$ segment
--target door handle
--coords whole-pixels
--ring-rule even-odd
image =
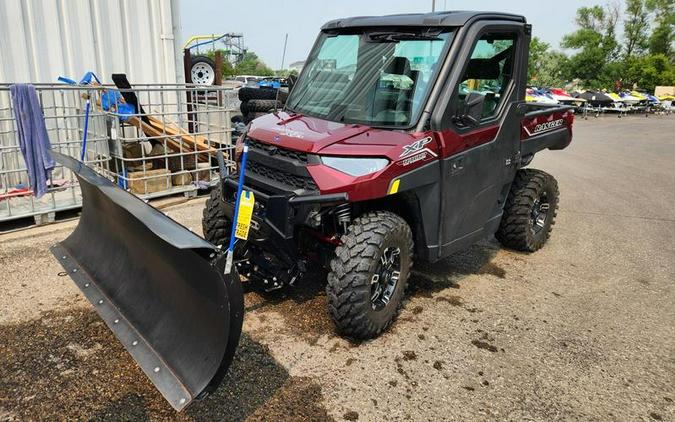
[[[460,172],[464,169],[464,157],[458,157],[456,158],[451,160],[449,164],[450,166],[450,175],[452,176],[459,173]]]

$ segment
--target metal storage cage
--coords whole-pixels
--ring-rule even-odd
[[[9,84],[0,84],[0,221],[35,216],[38,223],[48,220],[53,220],[55,212],[80,207],[81,201],[77,180],[69,170],[57,165],[50,177],[47,194],[38,199],[33,196],[30,188],[26,166],[19,144],[9,88]],[[60,85],[35,85],[45,118],[45,123],[52,147],[56,151],[79,158],[83,131],[85,100],[83,94],[91,93],[91,90]],[[105,114],[98,110],[92,108],[89,118],[86,164],[101,168],[107,166],[108,144],[105,134]]]
[[[124,188],[143,198],[153,198],[179,193],[191,196],[199,189],[211,186],[216,182],[217,164],[214,158],[216,151],[223,151],[228,166],[234,166],[231,115],[239,108],[235,91],[217,86],[207,88],[184,85],[137,85],[127,90],[120,90],[112,86],[70,86],[62,84],[35,84],[42,107],[52,149],[79,159],[82,145],[86,98],[91,102],[87,135],[85,162]],[[37,223],[53,220],[55,212],[81,207],[81,198],[77,180],[71,172],[58,165],[52,173],[47,194],[39,199],[34,198],[29,188],[26,167],[20,150],[8,84],[0,84],[0,222],[20,218],[34,216]],[[136,96],[139,107],[131,113],[125,112],[118,107],[130,93]]]
[[[232,142],[231,117],[237,106],[236,94],[233,90],[220,87],[210,87],[206,92],[203,87],[180,85],[135,85],[131,90],[120,89],[122,97],[133,92],[138,99],[139,109],[132,115],[120,113],[115,106],[108,111],[111,162],[108,169],[120,186],[144,198],[152,198],[182,192],[190,195],[196,193],[196,189],[208,187],[215,182],[215,162],[211,159],[217,151],[223,151],[225,157],[229,159]]]

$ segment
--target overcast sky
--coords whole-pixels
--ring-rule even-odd
[[[284,36],[288,32],[288,45],[285,66],[295,61],[304,60],[322,24],[334,18],[363,15],[376,15],[417,12],[427,12],[431,10],[431,0],[287,0],[268,1],[264,0],[198,0],[180,0],[183,42],[191,35],[232,32],[243,32],[245,46],[259,55],[268,66],[277,69],[281,67]],[[574,0],[557,1],[521,0],[507,2],[502,0],[436,0],[437,10],[480,10],[512,12],[524,15],[533,26],[533,33],[557,49],[562,35],[571,32],[574,26],[574,16],[578,7],[605,3],[605,0],[592,1]]]

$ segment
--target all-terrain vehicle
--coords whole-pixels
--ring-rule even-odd
[[[564,148],[571,142],[573,115],[569,107],[524,103],[531,27],[521,15],[474,12],[445,12],[342,19],[325,24],[283,109],[255,119],[237,144],[249,151],[243,189],[254,193],[255,201],[248,239],[237,243],[234,268],[267,291],[295,284],[309,268],[323,265],[328,271],[326,287],[330,314],[343,335],[363,339],[373,338],[387,328],[398,314],[414,260],[434,262],[493,234],[507,247],[532,253],[543,246],[548,238],[559,206],[556,179],[542,171],[526,168],[537,151]],[[222,246],[228,243],[239,175],[226,176],[207,202],[203,220],[205,241],[71,158],[58,156],[59,161],[78,171],[84,197],[83,216],[74,234],[54,248],[54,253],[151,380],[177,410],[217,386],[230,363],[239,338],[243,314],[239,276],[225,277]]]

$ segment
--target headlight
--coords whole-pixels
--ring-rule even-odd
[[[373,173],[381,170],[390,162],[386,159],[382,158],[353,158],[337,157],[323,156],[321,159],[323,163],[327,166],[352,176],[361,176]]]

